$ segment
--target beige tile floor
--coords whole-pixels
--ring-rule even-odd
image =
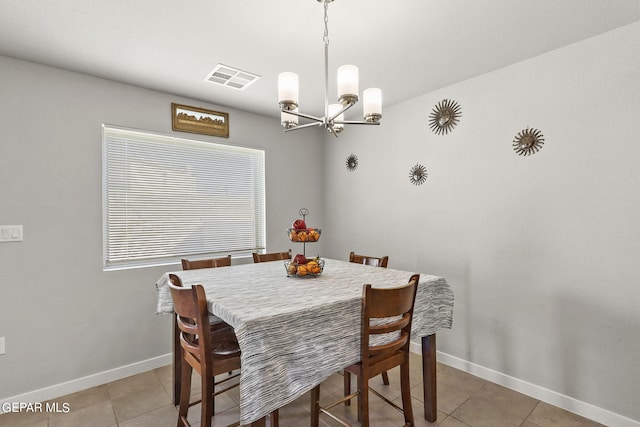
[[[434,424],[424,421],[421,366],[420,355],[412,355],[412,389],[413,405],[417,426],[466,427],[499,427],[518,426],[522,427],[601,426],[597,423],[524,395],[439,363],[437,369],[438,419]],[[171,403],[171,366],[166,366],[56,399],[60,404],[67,403],[71,410],[67,413],[43,413],[27,414],[12,413],[0,415],[0,426],[21,427],[131,427],[176,427],[177,412]],[[216,398],[216,414],[213,418],[214,427],[230,425],[239,419],[239,394],[236,388]],[[309,426],[309,397],[308,393],[280,410],[280,426],[285,427]],[[384,427],[399,426],[403,424],[402,415],[371,393],[370,402],[372,426]],[[370,384],[388,398],[400,405],[399,377],[397,369],[390,372],[391,386],[383,386],[380,378],[373,379]],[[333,401],[342,393],[342,377],[337,374],[323,382],[321,389],[321,401]],[[356,425],[355,404],[347,408],[341,405],[335,408],[340,415]],[[194,426],[199,425],[199,405],[191,408],[189,418]],[[320,420],[325,427],[339,425],[323,415]],[[199,395],[199,382],[194,380],[192,395]]]

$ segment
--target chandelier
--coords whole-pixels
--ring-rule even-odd
[[[358,68],[354,65],[343,65],[337,69],[337,81],[338,103],[329,104],[328,89],[328,49],[329,45],[328,26],[328,4],[335,0],[316,0],[324,4],[324,34],[323,38],[324,48],[324,89],[325,93],[324,116],[320,117],[302,113],[298,111],[298,74],[291,72],[283,72],[278,75],[278,97],[281,114],[281,123],[285,132],[298,129],[317,126],[326,128],[332,134],[337,137],[346,124],[379,125],[382,114],[382,96],[380,88],[370,88],[363,91],[363,121],[344,121],[344,112],[350,108],[358,102]],[[299,116],[312,121],[309,123],[298,125]]]

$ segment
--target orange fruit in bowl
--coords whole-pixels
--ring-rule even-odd
[[[306,276],[308,273],[308,269],[306,265],[299,265],[297,269],[297,274],[300,276]]]
[[[303,242],[308,241],[308,235],[306,231],[299,231],[297,236],[298,240],[298,241]]]
[[[289,235],[290,240],[295,242],[296,240],[297,242],[297,233],[295,231],[291,231]]]

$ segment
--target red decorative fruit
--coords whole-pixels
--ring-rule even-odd
[[[298,219],[293,222],[293,228],[297,230],[306,229],[307,227],[305,221],[301,219]]]
[[[294,263],[299,265],[306,264],[308,261],[305,256],[301,254],[297,254],[293,259],[293,261]]]

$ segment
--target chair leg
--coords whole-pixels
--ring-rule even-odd
[[[385,371],[382,373],[383,383],[384,385],[388,385],[390,384],[388,375],[387,371]]]
[[[183,360],[182,350],[179,338],[180,332],[177,323],[176,316],[173,316],[173,343],[172,347],[173,351],[173,402],[174,406],[178,406],[180,401],[181,379],[181,372]]]
[[[344,378],[344,396],[347,396],[351,394],[351,374],[345,370],[343,374]],[[348,400],[344,402],[345,406],[350,406],[352,400]]]
[[[359,391],[358,398],[358,412],[359,416],[358,418],[361,423],[361,427],[369,427],[369,402],[368,379],[364,373],[362,375],[358,375],[358,387]]]
[[[406,359],[404,363],[400,365],[401,383],[401,391],[403,407],[405,422],[408,425],[415,425],[414,415],[413,414],[411,397],[410,378],[409,360],[409,356],[407,353]]]
[[[270,425],[272,427],[279,427],[279,412],[280,411],[276,410],[269,415]]]
[[[320,385],[318,385],[312,389],[310,393],[311,421],[311,427],[318,427],[319,423],[319,417],[320,413],[319,409],[320,391]]]
[[[210,393],[211,397],[211,411],[212,417],[215,413],[215,396],[214,396],[216,384],[215,376],[211,375],[212,380],[211,381],[211,389]]]
[[[214,403],[215,399],[213,395],[214,391],[214,377],[206,372],[202,372],[201,382],[202,382],[201,394],[202,398],[201,407],[201,427],[211,427],[212,422],[212,418],[214,414]]]
[[[183,427],[188,425],[185,421],[187,417],[189,406],[191,384],[192,370],[191,365],[184,360],[182,360],[180,369],[181,369],[180,375],[181,379],[180,384],[178,417],[178,427]],[[182,353],[182,348],[178,350]]]

